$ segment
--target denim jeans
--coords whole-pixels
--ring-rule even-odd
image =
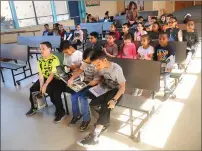
[[[89,92],[89,87],[85,88],[85,89],[81,91],[76,93],[72,93],[71,99],[72,103],[72,107],[73,117],[77,117],[81,115],[81,113],[83,117],[83,121],[89,121],[90,119],[90,114],[89,105],[87,97],[87,95]],[[81,112],[80,114],[79,106],[79,102],[77,101],[80,101],[81,107]]]

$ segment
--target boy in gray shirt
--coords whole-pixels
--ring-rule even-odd
[[[101,104],[101,108],[99,112],[99,117],[96,124],[95,129],[91,132],[86,137],[81,140],[77,141],[77,144],[85,147],[98,144],[99,140],[98,139],[102,131],[109,123],[110,119],[110,115],[111,109],[113,109],[117,103],[121,98],[125,91],[125,84],[126,80],[123,74],[122,68],[117,64],[109,61],[107,60],[105,52],[101,51],[95,51],[91,57],[91,63],[95,65],[97,69],[98,70],[99,70],[101,75],[103,76],[104,80],[102,84],[108,89],[110,89],[109,91],[104,94],[97,97],[91,97],[92,99],[90,106],[93,107]]]

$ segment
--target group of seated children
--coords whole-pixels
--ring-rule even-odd
[[[44,27],[45,29],[43,33],[43,36],[61,36],[61,40],[67,40],[76,45],[81,45],[83,41],[83,36],[84,34],[82,30],[81,29],[80,25],[76,25],[76,29],[73,33],[73,31],[71,31],[70,27],[67,27],[66,30],[64,29],[63,25],[56,23],[53,25],[53,29],[50,29],[48,24],[45,24]]]

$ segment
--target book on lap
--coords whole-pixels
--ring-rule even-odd
[[[94,96],[98,97],[106,93],[112,89],[110,89],[101,84],[99,84],[95,86],[89,89],[89,90]]]

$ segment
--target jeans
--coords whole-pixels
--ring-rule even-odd
[[[90,121],[91,117],[90,119],[90,115],[89,104],[87,99],[87,95],[89,92],[89,87],[85,88],[85,89],[81,91],[76,93],[72,93],[71,98],[72,103],[72,107],[73,117],[77,117],[81,115],[81,113],[83,117],[83,121]],[[81,112],[80,114],[79,105],[78,99],[80,101],[81,107]]]

